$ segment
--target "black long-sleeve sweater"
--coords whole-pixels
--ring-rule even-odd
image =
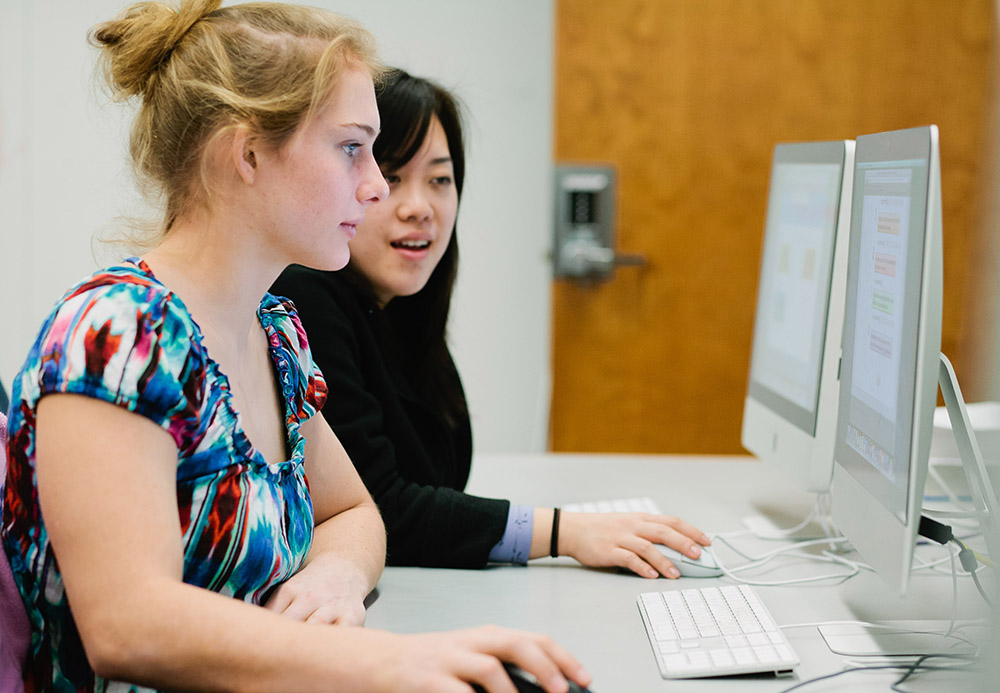
[[[271,289],[271,293],[292,299],[307,333],[312,353],[329,386],[329,398],[321,411],[344,446],[381,511],[388,533],[388,563],[395,565],[415,565],[433,567],[478,568],[486,565],[490,551],[504,533],[509,506],[508,501],[482,498],[463,493],[471,468],[472,440],[468,415],[451,427],[442,415],[419,398],[400,366],[387,356],[407,346],[385,344],[393,337],[372,297],[334,272],[322,272],[294,266],[285,271]],[[461,389],[459,375],[452,361],[451,372]]]

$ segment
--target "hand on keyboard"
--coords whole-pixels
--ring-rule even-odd
[[[695,559],[701,555],[701,546],[709,546],[710,540],[701,530],[676,517],[643,512],[609,513],[573,512],[565,507],[560,524],[559,552],[577,559],[582,564],[593,567],[621,567],[647,578],[665,577],[674,578],[679,577],[679,570],[656,548],[658,544],[667,546]]]

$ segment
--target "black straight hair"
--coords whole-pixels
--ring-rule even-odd
[[[415,390],[427,403],[442,413],[448,424],[454,426],[468,417],[467,404],[447,347],[447,324],[459,257],[456,219],[448,246],[424,287],[413,295],[393,298],[382,312],[397,343],[387,345],[386,354],[398,360]],[[372,151],[383,174],[389,174],[406,165],[416,154],[424,142],[434,117],[440,122],[445,133],[453,168],[454,182],[460,201],[464,182],[465,158],[460,107],[454,95],[432,81],[411,75],[400,69],[389,69],[377,89],[376,94],[382,129]],[[371,291],[371,283],[350,263],[343,271],[354,283]]]

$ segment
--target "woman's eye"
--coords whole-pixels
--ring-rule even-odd
[[[354,143],[350,143],[343,145],[343,149],[348,156],[352,158],[356,156],[362,145],[356,142]]]
[[[432,179],[432,184],[440,186],[448,186],[452,184],[452,178],[449,176],[439,176]]]
[[[400,181],[400,177],[395,174],[387,173],[382,175],[388,185],[392,185],[396,184]]]

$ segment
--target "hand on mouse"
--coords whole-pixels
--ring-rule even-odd
[[[565,693],[568,689],[567,676],[581,686],[590,685],[590,676],[573,656],[547,636],[492,626],[483,626],[466,630],[399,636],[385,657],[379,677],[386,685],[378,690],[412,693],[460,693],[469,691],[469,684],[475,684],[492,693],[517,693],[501,662],[511,662],[533,675],[548,693]]]
[[[621,567],[647,578],[656,578],[662,575],[669,578],[677,578],[679,573],[672,563],[657,550],[656,544],[665,545],[695,559],[701,554],[701,547],[710,545],[710,538],[696,527],[676,517],[643,513],[579,513],[565,512],[561,514],[558,545],[559,554],[571,556],[583,564],[592,567]]]

